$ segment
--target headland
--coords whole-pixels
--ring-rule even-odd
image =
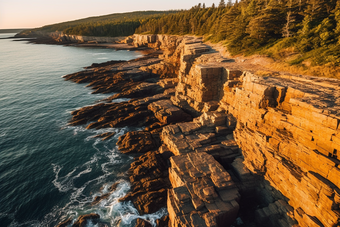
[[[326,78],[304,76],[272,71],[266,65],[268,59],[261,57],[250,59],[234,59],[226,56],[224,52],[213,46],[206,45],[200,37],[160,35],[136,35],[116,41],[135,48],[152,49],[148,55],[131,61],[115,61],[93,65],[80,72],[65,76],[65,79],[78,83],[86,83],[97,93],[116,93],[104,101],[92,106],[87,106],[72,112],[71,125],[85,124],[89,128],[125,127],[129,126],[144,127],[141,131],[131,131],[120,137],[117,146],[122,153],[139,153],[129,169],[131,192],[120,201],[131,201],[141,214],[153,213],[163,207],[167,207],[169,215],[158,221],[156,226],[282,226],[338,226],[340,218],[340,159],[338,153],[340,149],[339,123],[340,117],[339,80]],[[100,220],[96,213],[79,218],[79,224],[89,219]],[[138,220],[136,226],[151,226],[146,221]],[[95,199],[94,204],[108,196],[110,192]],[[125,102],[112,102],[119,98],[130,98]],[[113,135],[101,135],[104,140]],[[66,42],[57,39],[58,44]]]

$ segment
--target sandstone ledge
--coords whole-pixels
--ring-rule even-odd
[[[123,152],[153,152],[141,156],[132,164],[131,173],[135,170],[142,169],[147,172],[131,174],[132,178],[148,176],[141,184],[136,184],[129,197],[143,214],[149,212],[150,207],[144,198],[153,198],[149,191],[140,190],[145,185],[155,185],[154,201],[166,201],[169,213],[170,226],[227,226],[234,224],[237,217],[241,217],[247,226],[335,226],[339,225],[340,211],[340,202],[339,151],[340,147],[339,124],[340,117],[339,92],[339,81],[335,80],[282,74],[278,73],[271,77],[261,77],[251,72],[252,65],[245,67],[240,63],[236,63],[231,59],[225,59],[218,53],[202,43],[199,38],[159,35],[135,35],[129,39],[135,47],[148,47],[163,51],[159,58],[154,57],[135,62],[128,66],[124,63],[117,63],[66,77],[77,82],[88,82],[98,92],[120,92],[103,103],[74,112],[73,124],[91,123],[88,128],[135,126],[147,126],[143,132],[132,132],[120,138],[119,147]],[[148,159],[154,155],[161,157],[163,164],[154,170],[152,169],[156,164],[147,167]],[[128,97],[133,99],[128,102],[110,103],[118,97]],[[109,79],[103,74],[114,75],[114,80]],[[156,182],[163,182],[165,187],[159,188]],[[161,167],[169,165],[167,172]],[[146,174],[150,169],[151,177]]]

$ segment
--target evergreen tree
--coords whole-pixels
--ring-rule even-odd
[[[221,0],[218,7],[220,8],[224,8],[225,6],[225,1],[223,0]]]
[[[270,0],[266,8],[260,11],[260,15],[252,17],[247,27],[246,31],[250,36],[254,38],[263,40],[267,40],[271,38],[277,38],[281,37],[281,33],[283,26],[284,22],[283,15],[282,4],[281,4],[275,0]]]
[[[237,16],[239,16],[241,12],[240,11],[239,7],[235,6],[232,6],[227,12],[223,14],[221,21],[220,32],[221,33],[223,37],[227,38],[227,37],[231,38],[230,37],[233,32],[233,31],[237,25],[234,22]]]

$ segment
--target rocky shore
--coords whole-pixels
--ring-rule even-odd
[[[202,42],[202,38],[159,35],[134,35],[124,41],[136,48],[150,48],[155,51],[139,59],[128,61],[107,62],[63,77],[77,83],[87,83],[97,93],[116,93],[92,106],[87,106],[72,112],[71,125],[85,124],[87,128],[129,127],[143,127],[140,131],[131,131],[120,137],[117,146],[122,153],[138,153],[128,172],[132,187],[130,192],[120,201],[132,201],[140,214],[153,213],[165,206],[170,214],[157,222],[157,226],[248,226],[323,226],[330,227],[339,226],[340,214],[340,186],[339,151],[340,147],[339,124],[340,116],[339,81],[335,80],[292,75],[276,72],[267,77],[256,75],[254,69],[261,68],[260,64],[249,64],[222,57],[220,53]],[[87,219],[81,216],[72,226],[81,226]],[[143,220],[137,220],[136,226],[152,226]],[[94,200],[95,204],[106,196]],[[92,214],[91,219],[100,219]],[[110,136],[105,134],[102,138]]]

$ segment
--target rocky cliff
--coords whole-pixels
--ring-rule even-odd
[[[339,88],[340,82],[336,80],[292,75],[281,73],[266,77],[258,76],[251,72],[251,65],[246,69],[231,59],[226,59],[198,40],[187,39],[182,37],[155,36],[134,36],[134,44],[138,46],[145,45],[170,51],[164,58],[169,64],[178,65],[178,83],[175,94],[171,98],[172,104],[197,117],[192,122],[180,123],[163,128],[162,141],[175,156],[171,158],[171,165],[169,175],[172,186],[168,195],[168,208],[172,226],[228,226],[237,216],[241,197],[251,197],[250,192],[255,192],[254,196],[261,205],[254,213],[256,222],[262,226],[339,226],[340,183],[339,154],[340,144],[339,127],[340,111]],[[215,225],[210,220],[216,220]]]
[[[338,136],[339,124],[339,98],[338,93],[339,81],[316,78],[285,76],[263,78],[246,72],[240,77],[235,79],[240,82],[235,86],[228,83],[224,84],[224,96],[220,108],[233,115],[238,121],[234,136],[243,153],[246,167],[254,173],[262,175],[270,184],[274,188],[278,190],[288,199],[288,203],[294,208],[294,217],[301,226],[335,226],[339,224],[339,192],[340,169],[338,168],[339,160],[337,153],[340,145]]]
[[[257,65],[222,57],[220,53],[202,42],[202,38],[164,35],[135,35],[125,39],[125,43],[139,47],[148,47],[157,50],[153,55],[127,62],[110,62],[64,77],[79,83],[88,83],[97,93],[119,92],[101,103],[74,111],[71,125],[88,124],[87,128],[146,126],[142,131],[133,131],[121,136],[117,144],[122,153],[144,153],[133,162],[129,171],[132,190],[122,201],[131,200],[141,214],[153,212],[166,205],[169,213],[169,226],[281,226],[321,226],[332,227],[339,226],[340,210],[340,179],[339,158],[340,142],[339,127],[340,111],[339,88],[340,82],[336,80],[294,75],[271,71],[268,77],[257,75],[256,71],[263,68],[260,60]],[[116,103],[111,101],[118,98],[132,98],[129,102]],[[158,222],[157,226],[167,226],[168,218]],[[137,221],[137,226],[148,226],[143,222]]]

